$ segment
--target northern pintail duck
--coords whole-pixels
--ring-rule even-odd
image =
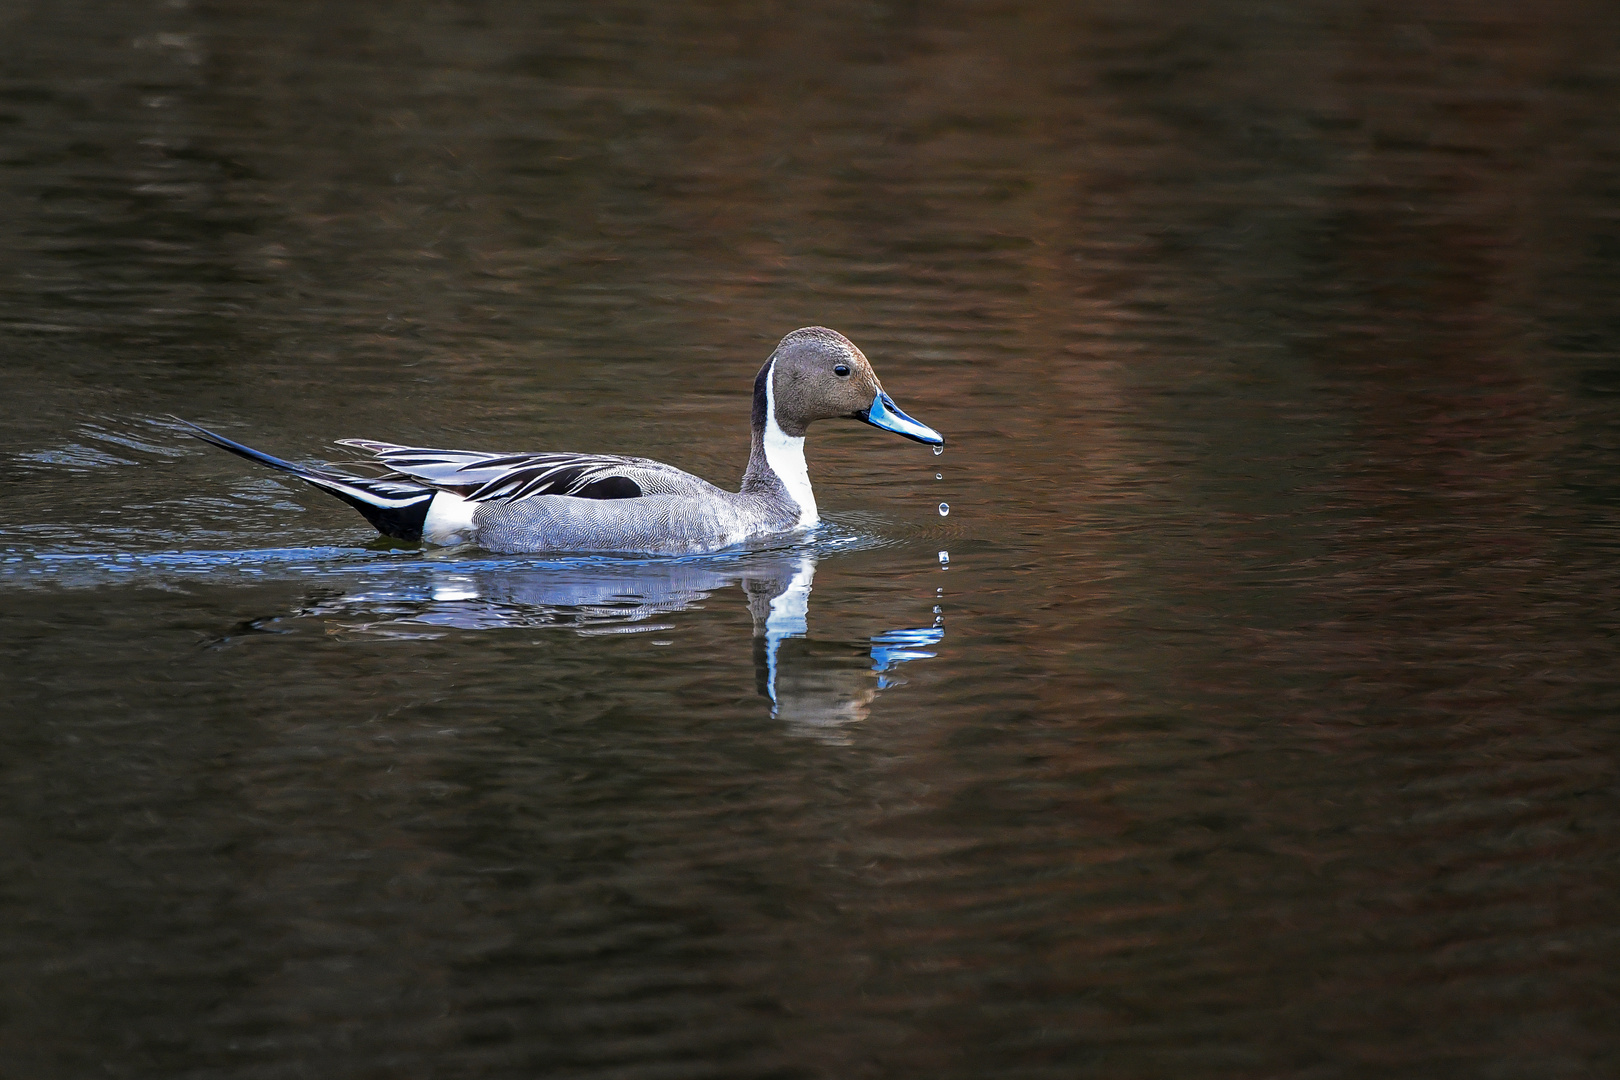
[[[517,453],[428,449],[360,439],[337,440],[374,456],[364,464],[379,473],[368,477],[330,466],[306,466],[288,462],[188,423],[191,435],[254,461],[295,476],[353,505],[385,536],[440,545],[470,543],[495,552],[596,552],[674,554],[704,553],[817,525],[819,518],[802,448],[809,424],[819,419],[852,418],[935,447],[944,444],[942,435],[906,415],[882,388],[865,355],[842,334],[819,326],[788,333],[759,371],[753,388],[751,455],[739,492],[726,491],[673,466],[645,458],[559,452]]]

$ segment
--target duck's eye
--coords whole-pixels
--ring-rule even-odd
[[[850,368],[844,364],[837,364],[833,369],[836,376],[841,378],[848,377],[850,373]]]

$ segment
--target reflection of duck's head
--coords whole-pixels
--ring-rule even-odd
[[[759,692],[771,701],[773,715],[799,728],[823,732],[834,731],[841,725],[865,719],[879,685],[865,650],[838,643],[808,640],[808,604],[816,562],[806,555],[790,564],[764,567],[742,580],[754,622],[756,671]]]
[[[801,733],[824,739],[842,740],[841,727],[867,718],[871,704],[880,690],[893,683],[886,673],[896,664],[935,655],[922,649],[941,640],[944,631],[938,627],[895,630],[860,643],[813,639],[808,636],[808,604],[815,567],[815,561],[806,555],[791,563],[758,568],[742,580],[754,622],[756,671],[759,692],[772,702],[772,714]]]

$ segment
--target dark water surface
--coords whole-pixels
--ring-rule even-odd
[[[0,1074],[8,1078],[555,1077],[1607,1077],[1620,1062],[1620,8],[1606,2],[886,4],[31,2],[0,3],[0,831]],[[819,322],[862,344],[899,403],[950,440],[944,456],[855,424],[821,424],[809,448],[827,527],[806,540],[706,560],[538,559],[386,547],[338,503],[180,436],[173,413],[302,460],[346,435],[482,448],[610,450],[654,456],[730,484],[744,469],[749,380],[782,333]]]

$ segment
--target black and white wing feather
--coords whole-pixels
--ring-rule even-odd
[[[453,493],[475,502],[499,501],[512,502],[542,495],[557,495],[591,499],[623,499],[655,494],[708,494],[716,490],[705,481],[666,464],[645,458],[574,453],[501,453],[411,447],[369,440],[347,439],[338,443],[372,452],[377,463],[403,479]]]

